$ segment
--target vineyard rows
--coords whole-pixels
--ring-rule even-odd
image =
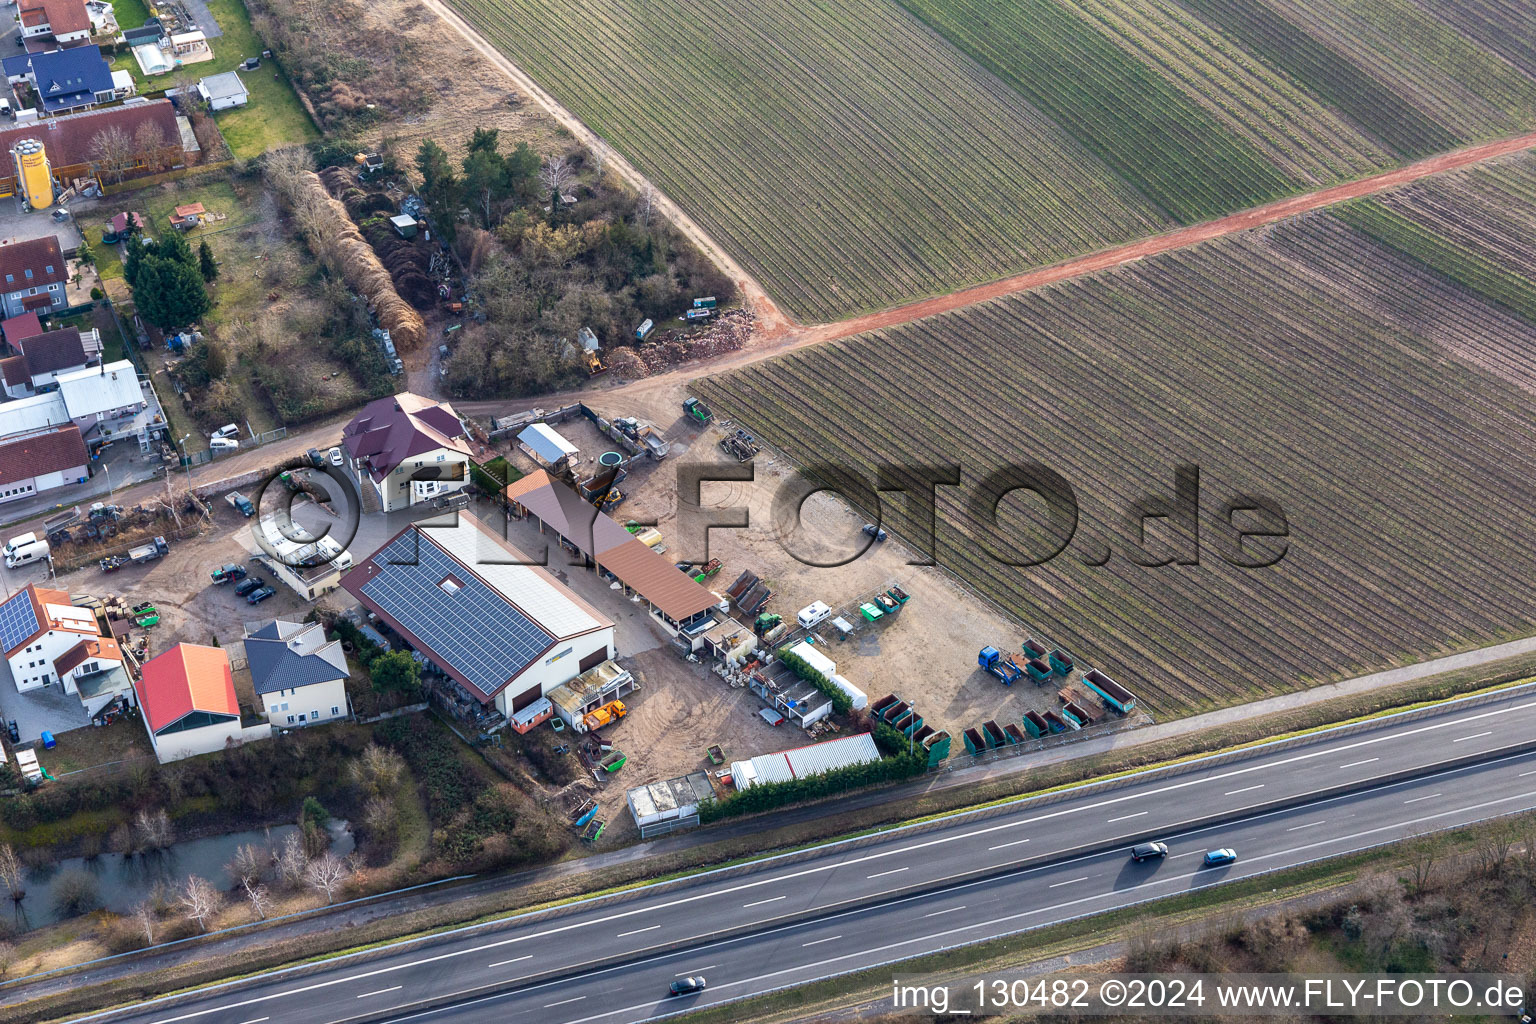
[[[1536,122],[1536,81],[1528,64],[1529,8],[1518,0],[1481,0],[1423,8],[1416,0],[783,0],[729,5],[721,0],[559,0],[449,0],[456,9],[598,134],[612,142],[738,259],[794,317],[838,318],[974,284],[1340,180]]]
[[[871,474],[876,464],[960,463],[968,488],[940,488],[938,561],[1038,632],[1126,682],[1162,714],[1197,711],[1528,633],[1536,623],[1536,551],[1525,541],[1527,511],[1536,495],[1536,416],[1527,390],[1536,384],[1536,328],[1324,212],[1050,288],[796,353],[698,383],[706,399],[802,464],[829,459]],[[1040,460],[1070,481],[1082,510],[1078,535],[1065,553],[1043,566],[1012,569],[988,554],[995,543],[963,496],[988,469],[1028,459]],[[1144,568],[1126,560],[1129,509],[1145,494],[1172,495],[1174,465],[1200,465],[1203,515],[1200,564]],[[1286,511],[1291,533],[1286,557],[1270,569],[1239,569],[1223,560],[1218,510],[1233,492],[1268,494]],[[1012,497],[999,510],[1004,537],[1037,535],[1033,506]],[[1083,564],[1107,541],[1117,554],[1102,568]]]
[[[1041,264],[1165,227],[1168,222],[1023,100],[894,6],[857,0],[737,5],[714,0],[667,0],[634,6],[609,0],[453,1],[457,8],[600,135],[610,140],[732,252],[790,312],[804,318],[833,317],[1000,276],[1017,267]]]

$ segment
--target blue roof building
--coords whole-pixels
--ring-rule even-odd
[[[20,54],[0,60],[0,66],[11,84],[26,81],[38,95],[42,112],[47,115],[62,114],[88,108],[114,99],[114,88],[110,67],[97,46],[89,45],[35,54]]]

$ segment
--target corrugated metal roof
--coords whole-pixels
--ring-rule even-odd
[[[750,768],[749,772],[738,773],[734,771],[738,762],[733,764],[733,775],[739,788],[749,788],[754,784],[796,779],[854,765],[878,761],[880,756],[871,734],[863,733],[776,753],[757,756],[744,763]]]
[[[568,456],[577,454],[579,449],[550,426],[543,423],[535,423],[524,429],[518,436],[518,441],[526,445],[540,458],[548,463],[553,464]]]

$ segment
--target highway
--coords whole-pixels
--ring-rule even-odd
[[[1536,707],[1536,692],[1523,688],[1500,699],[1345,731],[1301,744],[1266,747],[1178,773],[1149,773],[1133,780],[906,829],[582,904],[560,914],[515,918],[82,1019],[136,1024],[202,1021],[236,1024],[305,1024],[374,1021],[501,1021],[525,1018],[545,1024],[640,1021],[1241,878],[1536,806],[1536,748]],[[1126,846],[1148,837],[1166,840],[1172,852],[1163,862],[1133,865]],[[664,999],[670,981],[691,974],[705,975],[710,987],[700,996]],[[1199,855],[1219,845],[1236,848],[1240,860],[1227,868],[1202,869]]]

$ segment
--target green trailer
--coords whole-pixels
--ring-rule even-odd
[[[966,728],[963,733],[963,738],[967,753],[974,755],[987,749],[987,745],[975,728]]]
[[[1050,730],[1047,722],[1039,713],[1031,710],[1024,713],[1022,723],[1027,733],[1035,739],[1047,734]]]
[[[600,760],[601,767],[608,773],[615,773],[621,769],[627,761],[627,755],[617,749],[613,749]]]
[[[882,610],[872,603],[866,603],[860,606],[860,611],[863,617],[868,621],[873,622],[883,617],[884,613]]]
[[[950,751],[951,739],[947,732],[937,732],[923,740],[924,747],[928,754],[928,766],[933,768],[949,756]]]

